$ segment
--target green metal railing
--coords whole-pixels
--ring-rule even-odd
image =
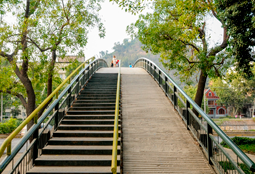
[[[255,172],[255,163],[236,145],[233,142],[211,119],[174,81],[174,80],[153,62],[146,58],[140,58],[135,62],[135,66],[144,68],[154,79],[159,85],[170,100],[174,106],[175,109],[179,114],[182,118],[188,129],[192,133],[194,137],[199,143],[208,159],[209,164],[213,165],[219,173],[246,173],[243,171],[247,169],[251,173]],[[220,140],[224,141],[232,151],[235,156],[234,159],[220,144]],[[194,110],[197,111],[200,117],[197,116],[194,112]]]
[[[117,157],[118,149],[117,151],[118,141],[118,135],[119,129],[118,131],[119,122],[118,117],[119,119],[119,108],[120,92],[120,84],[121,74],[120,76],[121,68],[121,62],[119,62],[119,68],[117,84],[116,97],[115,112],[114,125],[113,142],[112,158],[111,169],[112,173],[115,174],[117,173]]]
[[[43,148],[41,140],[44,132],[49,125],[54,125],[54,129],[56,129],[66,110],[70,107],[72,102],[84,85],[98,68],[108,66],[104,59],[97,59],[91,58],[83,63],[66,78],[35,110],[27,117],[18,128],[14,130],[10,136],[3,142],[0,148],[0,155],[2,156],[7,146],[7,155],[1,163],[0,166],[0,174],[12,160],[12,163],[15,156],[19,151],[23,147],[27,148],[16,164],[12,164],[12,172],[25,173],[29,170],[29,166],[33,165],[34,160],[38,157],[39,150]],[[23,127],[27,125],[34,117],[35,123],[21,139],[17,145],[11,150],[11,142],[14,137],[21,131]],[[43,113],[37,121],[37,113],[55,96],[56,96],[49,106]],[[62,87],[68,84],[68,86],[59,94],[58,94]],[[43,122],[46,122],[43,128],[39,132],[39,128]],[[31,137],[33,139],[29,144],[28,141]],[[92,61],[86,66],[84,65],[90,61]],[[77,72],[79,74],[72,78]],[[22,165],[26,166],[26,171],[24,166],[22,169]],[[21,163],[22,170],[19,168]],[[48,121],[45,121],[47,117]],[[27,164],[29,160],[29,165]],[[24,163],[25,157],[26,159]]]

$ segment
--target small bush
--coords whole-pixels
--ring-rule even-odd
[[[10,119],[2,123],[0,123],[0,134],[5,134],[10,133],[16,129],[21,123],[22,121],[12,118],[10,118]]]
[[[254,138],[240,137],[236,137],[232,138],[232,140],[239,148],[245,152],[253,154],[255,154],[255,140]],[[229,148],[225,142],[221,142],[221,145],[224,147]]]
[[[220,166],[221,165],[225,172],[227,172],[229,170],[235,170],[235,169],[231,163],[226,161],[219,161]],[[241,163],[238,164],[240,168],[244,171],[245,174],[253,174],[253,172],[249,170],[249,169],[245,164]]]

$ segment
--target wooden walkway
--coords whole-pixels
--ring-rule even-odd
[[[195,141],[187,130],[179,116],[173,108],[173,106],[153,79],[143,69],[137,68],[121,68],[122,80],[122,97],[123,149],[123,172],[124,174],[175,173],[204,174],[214,173]]]

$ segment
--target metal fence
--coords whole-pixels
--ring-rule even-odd
[[[84,68],[78,72],[78,73],[62,91],[59,96],[57,93],[54,101],[51,104],[44,112],[38,120],[35,120],[35,123],[29,130],[21,139],[17,145],[9,153],[10,147],[7,151],[7,155],[1,163],[0,166],[0,173],[2,173],[8,165],[11,165],[11,170],[9,173],[21,174],[25,173],[30,170],[33,166],[36,158],[41,155],[42,149],[50,138],[51,138],[53,131],[57,129],[58,125],[63,117],[65,113],[79,93],[83,87],[91,77],[95,71],[102,67],[106,67],[107,63],[102,59],[96,59],[90,63]],[[20,157],[16,161],[16,156],[21,150],[24,151]]]

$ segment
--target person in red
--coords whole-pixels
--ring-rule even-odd
[[[119,60],[116,60],[116,67],[120,66],[119,65]]]

